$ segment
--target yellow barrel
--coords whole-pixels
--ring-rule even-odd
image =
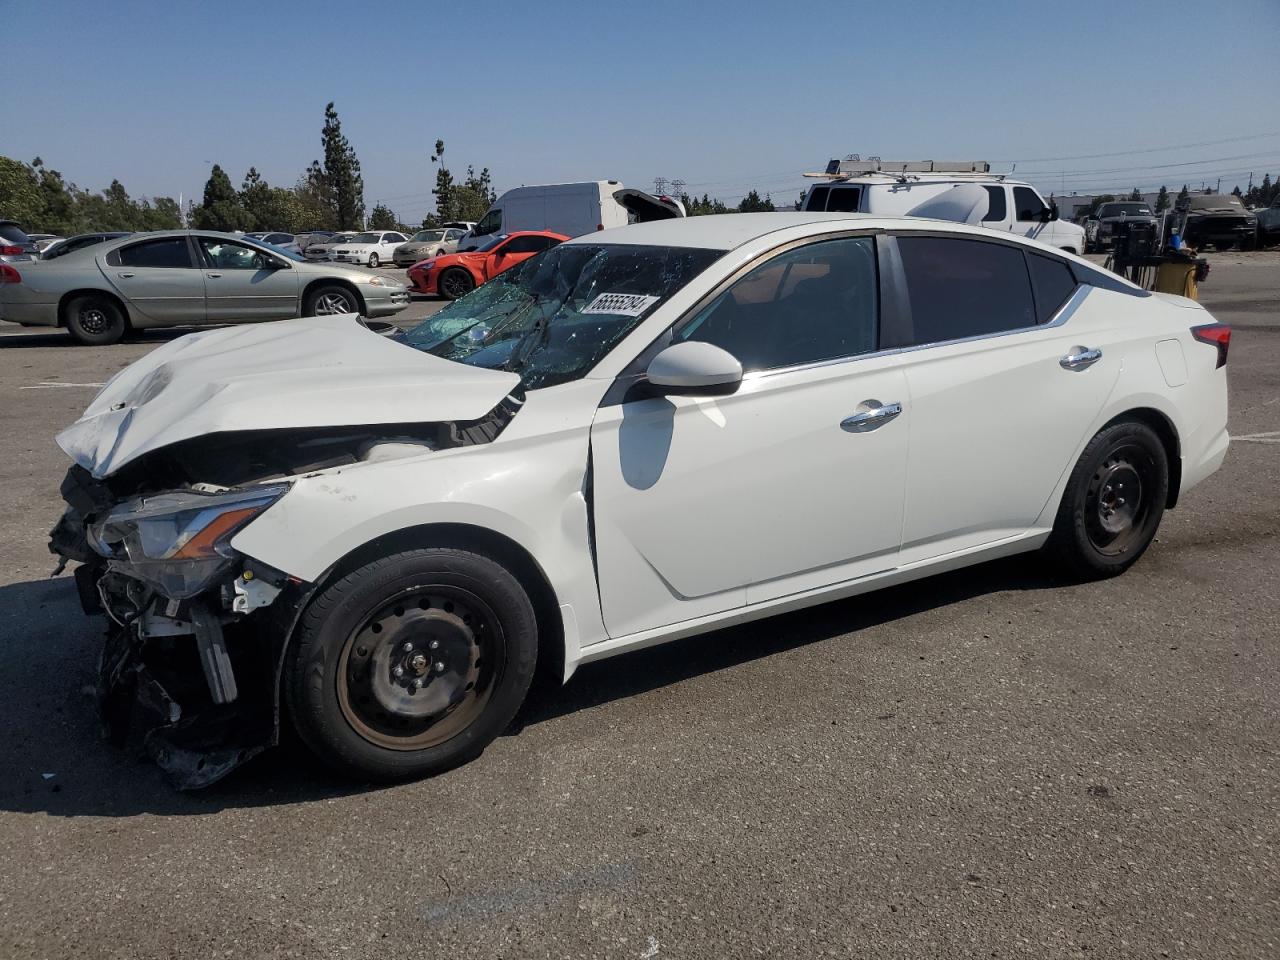
[[[1195,278],[1196,264],[1181,262],[1165,262],[1158,267],[1153,289],[1158,292],[1170,293],[1198,300],[1198,288]]]

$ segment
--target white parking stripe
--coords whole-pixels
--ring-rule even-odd
[[[1240,441],[1257,443],[1280,444],[1280,431],[1271,431],[1245,435],[1235,436],[1231,438],[1234,441]]]
[[[95,389],[103,387],[106,384],[102,382],[88,383],[56,382],[57,381],[43,381],[36,384],[21,387],[20,389],[25,390],[62,388],[91,388]]]

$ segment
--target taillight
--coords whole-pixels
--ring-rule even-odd
[[[18,270],[6,264],[0,263],[0,284],[11,283],[17,284],[22,282],[22,278]]]
[[[1191,329],[1192,336],[1199,342],[1215,346],[1218,353],[1216,368],[1226,365],[1231,335],[1230,325],[1219,323],[1199,325]]]
[[[0,245],[0,255],[21,255],[26,252],[24,248],[20,246],[8,245]]]

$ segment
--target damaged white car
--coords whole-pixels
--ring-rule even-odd
[[[351,315],[198,333],[164,345],[115,377],[58,442],[75,461],[61,489],[69,505],[50,547],[73,562],[83,606],[112,621],[101,669],[101,705],[109,727],[122,735],[138,703],[152,708],[145,742],[181,788],[204,786],[276,741],[284,703],[303,740],[326,761],[357,778],[394,779],[438,772],[475,756],[512,721],[539,667],[566,680],[581,662],[1043,546],[1076,577],[1119,574],[1148,548],[1164,510],[1218,467],[1227,451],[1225,365],[1230,331],[1190,300],[1149,294],[1082,260],[1022,238],[954,224],[829,214],[761,214],[671,220],[588,234],[509,270],[406,334],[382,338]]]

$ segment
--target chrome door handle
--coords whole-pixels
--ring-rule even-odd
[[[860,404],[857,412],[843,420],[840,425],[844,431],[856,433],[867,433],[889,422],[901,414],[903,406],[898,401],[884,404],[874,399],[867,399]]]
[[[1059,362],[1061,367],[1068,370],[1083,370],[1102,358],[1102,350],[1080,346],[1072,346],[1066,356],[1062,357]]]
[[[118,273],[118,277],[126,279],[135,277],[135,273]]]

